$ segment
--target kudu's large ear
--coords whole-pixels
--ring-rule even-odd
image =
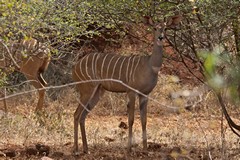
[[[154,23],[151,17],[149,16],[144,16],[142,22],[143,20],[143,23],[147,25],[154,26]]]
[[[182,16],[181,15],[177,15],[175,16],[169,17],[166,22],[166,26],[172,28],[170,27],[175,27],[179,24],[182,19]]]

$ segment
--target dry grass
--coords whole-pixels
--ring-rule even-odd
[[[162,75],[158,84],[150,96],[158,102],[149,101],[148,122],[147,130],[148,132],[149,151],[146,153],[141,151],[141,126],[138,108],[136,106],[136,113],[134,127],[134,141],[135,147],[130,155],[127,154],[125,148],[127,141],[128,129],[118,128],[121,122],[127,123],[126,100],[127,98],[125,94],[114,94],[106,93],[95,109],[89,115],[86,120],[86,124],[87,136],[91,154],[87,155],[81,155],[81,159],[156,159],[170,157],[177,159],[182,156],[186,159],[203,159],[211,155],[213,159],[221,159],[221,155],[222,143],[224,143],[225,156],[232,159],[239,159],[239,139],[230,130],[224,120],[223,132],[221,129],[221,114],[217,102],[212,95],[208,96],[201,104],[198,104],[198,109],[191,111],[182,110],[178,113],[166,112],[160,104],[165,104],[170,105],[174,104],[169,97],[169,93],[185,88],[192,88],[193,86],[182,85],[173,81],[171,76],[164,76]],[[8,100],[8,108],[10,112],[6,117],[1,111],[0,116],[0,151],[4,151],[10,148],[17,148],[16,151],[27,148],[38,143],[44,144],[50,146],[51,150],[49,156],[58,159],[54,156],[57,151],[63,153],[59,159],[74,159],[71,153],[73,144],[73,113],[77,106],[77,95],[72,88],[65,88],[57,101],[52,101],[48,99],[46,113],[41,116],[37,116],[33,113],[36,103],[36,95],[25,95]],[[22,154],[16,159],[24,159],[29,156]],[[32,159],[38,159],[40,155],[31,156]],[[179,107],[186,102],[182,100],[178,104]],[[225,138],[220,137],[222,131],[224,134]],[[79,139],[79,144],[81,149],[81,139]]]

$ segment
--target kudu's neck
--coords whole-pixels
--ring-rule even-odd
[[[160,41],[159,36],[158,34],[154,34],[154,41],[153,50],[152,54],[150,58],[150,64],[152,67],[154,71],[154,72],[158,72],[159,71],[163,61],[163,40],[161,40]]]

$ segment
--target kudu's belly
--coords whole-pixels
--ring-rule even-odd
[[[112,92],[126,92],[134,88],[132,88],[132,87],[125,83],[119,80],[111,80],[107,82],[101,82],[101,84],[105,90]]]

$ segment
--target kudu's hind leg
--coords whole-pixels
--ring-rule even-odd
[[[132,143],[133,134],[132,133],[132,127],[134,122],[134,118],[135,102],[135,93],[133,92],[132,92],[128,93],[128,95],[129,101],[127,105],[128,113],[128,119],[129,131],[128,140],[128,144],[127,149],[129,153],[131,151]]]
[[[147,150],[147,134],[146,130],[147,118],[147,108],[148,98],[144,96],[140,95],[139,96],[139,100],[140,114],[141,118],[142,130],[143,148],[145,150]]]
[[[41,90],[38,90],[39,97],[38,102],[36,109],[36,113],[38,111],[41,111],[43,107],[44,103],[44,99],[46,91],[47,90],[43,88],[47,86],[47,82],[43,79],[42,74],[43,73],[38,73],[38,75],[37,79],[40,85],[35,85],[34,87]],[[40,88],[37,88],[38,87],[40,86]]]
[[[75,155],[79,155],[78,140],[78,127],[79,123],[80,115],[81,114],[83,109],[85,108],[81,106],[83,105],[81,104],[80,103],[74,114],[74,153]]]
[[[33,75],[25,74],[26,78],[31,81],[31,84],[38,90],[38,94],[39,94],[37,106],[35,110],[37,112],[42,110],[44,104],[45,88],[44,90],[45,84],[45,82],[43,85],[42,80],[43,79],[39,79],[40,76],[41,78],[40,73],[37,73],[37,75]]]
[[[92,110],[99,100],[100,96],[103,94],[103,90],[100,85],[99,85],[94,88],[91,89],[89,86],[88,91],[82,92],[80,90],[80,95],[81,103],[83,104],[80,104],[74,114],[74,154],[77,155],[79,154],[78,145],[78,123],[80,124],[81,136],[82,136],[83,150],[84,153],[88,153],[88,148],[86,135],[85,126],[85,121],[86,117],[91,110]],[[80,86],[79,88],[81,88]]]
[[[21,71],[25,76],[28,80],[31,80],[31,84],[38,90],[38,94],[39,94],[37,106],[35,110],[35,112],[38,112],[42,110],[44,103],[45,90],[45,86],[47,85],[46,81],[43,79],[42,74],[46,69],[48,67],[49,61],[48,59],[41,59],[41,57],[34,57],[34,56],[25,60],[24,60],[23,64],[25,64],[21,67]]]

